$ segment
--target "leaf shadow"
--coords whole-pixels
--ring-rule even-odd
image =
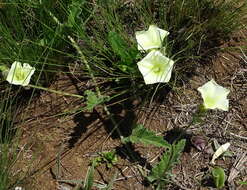
[[[89,113],[83,112],[79,113],[74,116],[74,121],[77,125],[73,128],[73,131],[69,134],[70,138],[68,141],[68,146],[69,148],[73,148],[77,142],[78,142],[82,135],[82,134],[86,133],[89,125],[93,123],[93,122],[99,118],[99,114],[95,111],[91,113]]]
[[[109,108],[110,113],[112,113],[110,117],[111,118],[103,119],[102,121],[104,125],[104,127],[107,133],[111,135],[109,136],[113,139],[117,139],[121,137],[120,136],[126,137],[130,135],[131,135],[132,130],[133,126],[135,123],[136,119],[136,115],[133,110],[131,110],[129,105],[127,106],[125,105],[130,104],[132,104],[129,102],[124,103],[126,104],[117,104]]]
[[[148,162],[146,158],[142,157],[140,152],[136,151],[134,145],[131,143],[127,143],[120,146],[116,147],[116,152],[122,159],[126,159],[130,161],[132,163],[137,163],[142,166],[150,170],[152,167],[150,163]]]
[[[192,147],[191,140],[190,140],[192,136],[192,135],[187,133],[184,129],[179,128],[175,128],[169,131],[165,132],[164,137],[164,138],[168,143],[173,144],[173,143],[178,141],[182,139],[185,139],[186,141],[185,147],[183,152],[190,152]]]

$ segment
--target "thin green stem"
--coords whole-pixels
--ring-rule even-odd
[[[84,96],[79,95],[75,94],[68,93],[64,92],[51,89],[39,86],[29,84],[28,86],[33,88],[42,90],[47,91],[53,93],[54,93],[65,96],[69,96],[79,98],[84,99]]]
[[[68,36],[68,37],[70,40],[72,44],[79,54],[81,59],[85,65],[90,75],[90,76],[92,79],[95,86],[96,94],[97,92],[98,97],[101,97],[102,96],[99,88],[97,84],[97,80],[96,82],[95,77],[91,68],[85,56],[82,52],[80,48],[75,41],[71,36]],[[112,115],[109,110],[105,104],[103,104],[104,110],[106,113],[110,118],[110,119],[114,126],[114,128],[110,134],[111,135],[115,129],[116,130],[117,130],[122,141],[123,137],[124,136],[122,136],[120,131],[119,131],[117,122],[116,122],[112,116]]]

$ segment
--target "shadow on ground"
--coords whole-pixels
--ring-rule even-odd
[[[175,128],[169,131],[165,132],[164,137],[165,140],[171,144],[175,143],[173,142],[178,142],[180,140],[184,139],[186,140],[185,149],[184,147],[184,152],[190,152],[192,146],[191,141],[191,139],[192,135],[187,133],[184,129],[179,128]]]
[[[83,134],[87,132],[87,130],[88,126],[92,124],[93,122],[99,118],[99,114],[95,111],[91,113],[86,113],[82,112],[74,116],[74,121],[77,125],[73,128],[73,132],[69,134],[70,138],[68,141],[68,147],[72,149],[79,140]]]

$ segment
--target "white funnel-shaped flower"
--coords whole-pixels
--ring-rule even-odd
[[[138,31],[135,33],[138,45],[138,50],[142,51],[143,50],[147,50],[156,48],[160,48],[162,47],[162,43],[165,37],[169,35],[169,32],[161,29],[154,25],[150,25],[148,30],[146,31]]]
[[[227,96],[230,92],[231,91],[219,85],[212,79],[212,80],[208,82],[202,86],[198,88],[198,90],[201,94],[204,102],[204,104],[203,104],[206,109],[216,109],[216,108],[220,109],[224,111],[228,111],[229,107],[229,101],[227,98]]]
[[[163,55],[160,51],[154,50],[153,50],[145,57],[139,62],[137,63],[138,67],[144,78],[145,84],[164,83],[169,81],[171,77],[172,70],[174,62],[174,61]]]
[[[20,62],[16,61],[12,64],[12,65],[8,73],[7,78],[6,80],[10,83],[16,85],[27,86],[29,83],[32,75],[34,74],[35,68],[30,66],[29,64],[25,63],[24,63],[22,67],[22,64]]]

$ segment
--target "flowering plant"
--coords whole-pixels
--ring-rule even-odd
[[[8,73],[7,78],[6,80],[10,83],[15,85],[19,85],[26,86],[29,84],[31,77],[34,73],[35,72],[35,68],[30,66],[29,64],[25,63],[22,65],[20,62],[16,61],[11,65],[11,67]]]
[[[162,45],[162,43],[165,37],[169,35],[169,32],[161,29],[154,25],[150,25],[148,30],[146,31],[138,31],[135,33],[138,45],[138,50],[142,51],[143,50],[150,50],[150,51],[142,60],[137,63],[139,69],[144,78],[145,84],[152,84],[161,82],[162,83],[169,82],[174,62],[174,61],[170,59],[164,55],[165,53],[161,53]]]

